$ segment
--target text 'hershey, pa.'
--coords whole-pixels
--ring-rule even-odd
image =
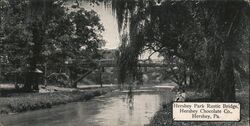
[[[218,103],[212,102],[174,102],[172,106],[173,108],[173,120],[176,121],[239,121],[240,119],[240,105],[239,103],[235,103],[219,102]]]

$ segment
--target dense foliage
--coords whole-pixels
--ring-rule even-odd
[[[122,37],[122,43],[120,51],[120,59],[119,66],[121,83],[125,82],[128,73],[136,73],[138,57],[145,50],[149,49],[160,53],[169,65],[169,71],[167,71],[177,83],[181,86],[186,83],[188,75],[189,77],[189,85],[202,89],[208,90],[214,100],[227,101],[231,101],[235,99],[235,75],[239,74],[243,77],[247,77],[248,67],[246,64],[248,62],[247,55],[250,53],[247,50],[249,39],[249,3],[242,1],[180,1],[164,0],[155,1],[151,0],[147,1],[141,0],[112,0],[112,6],[116,13],[119,25],[119,29]]]
[[[102,25],[98,22],[101,21],[95,11],[88,11],[78,6],[71,6],[67,2],[59,0],[14,0],[7,0],[5,1],[1,1],[1,24],[4,35],[2,43],[4,49],[2,53],[8,57],[8,64],[15,70],[25,71],[30,73],[34,71],[38,68],[44,71],[49,77],[49,73],[57,73],[64,72],[72,82],[78,78],[80,74],[86,72],[86,68],[82,67],[80,61],[84,59],[87,60],[91,60],[99,57],[98,50],[104,43],[101,33],[104,29]],[[35,82],[26,81],[25,87],[27,90],[36,89],[39,87],[33,85]],[[25,80],[32,80],[33,73],[31,75]],[[70,67],[66,72],[65,67]],[[13,71],[9,69],[7,72]],[[46,66],[46,69],[43,67]]]

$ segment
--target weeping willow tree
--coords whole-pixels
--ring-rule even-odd
[[[112,3],[112,8],[115,13],[116,11],[116,15],[118,23],[118,28],[120,33],[121,41],[121,45],[119,49],[120,50],[118,56],[117,65],[118,63],[118,83],[122,85],[127,81],[130,79],[129,85],[130,83],[131,85],[131,79],[132,77],[132,81],[141,77],[138,77],[139,71],[137,63],[138,63],[138,56],[141,54],[145,44],[144,37],[145,33],[144,24],[145,24],[144,19],[150,14],[144,12],[145,8],[146,7],[148,3],[143,1],[125,0],[126,1],[120,0],[113,0]],[[108,0],[105,2],[110,1]]]
[[[143,53],[143,50],[149,49],[158,52],[165,57],[166,60],[173,58],[180,59],[176,61],[184,62],[185,68],[191,71],[190,78],[196,87],[202,87],[202,89],[207,89],[214,101],[235,101],[235,71],[237,71],[244,74],[239,60],[242,53],[243,46],[247,45],[245,41],[249,40],[249,34],[246,32],[249,28],[249,3],[242,1],[183,1],[161,0],[155,1],[151,0],[147,1],[141,0],[112,0],[112,7],[117,16],[119,29],[121,35],[122,41],[120,48],[118,63],[119,69],[119,77],[120,83],[123,83],[129,75],[135,75],[138,71],[137,67],[139,55]]]

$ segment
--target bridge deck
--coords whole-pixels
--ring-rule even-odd
[[[140,63],[139,62],[138,67],[166,67],[166,64],[150,63]],[[111,63],[113,64],[107,63],[103,64],[101,64],[98,66],[105,67],[115,67],[118,65],[116,64],[115,64]]]
[[[138,65],[138,67],[166,67],[167,65],[162,62],[139,62]],[[107,59],[103,60],[96,60],[97,64],[101,67],[116,67],[117,65],[115,60],[112,60]],[[87,62],[82,62],[87,65],[89,63]]]

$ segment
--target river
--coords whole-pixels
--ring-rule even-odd
[[[6,115],[0,119],[6,126],[142,126],[149,123],[150,119],[152,118],[156,111],[158,111],[163,103],[169,102],[173,99],[170,91],[165,91],[160,93],[145,92],[141,93],[134,93],[133,97],[128,98],[127,93],[116,92],[114,93],[109,93],[108,95],[100,96],[86,102],[79,102],[71,103],[63,105],[55,106],[49,109],[39,110],[10,115]]]

